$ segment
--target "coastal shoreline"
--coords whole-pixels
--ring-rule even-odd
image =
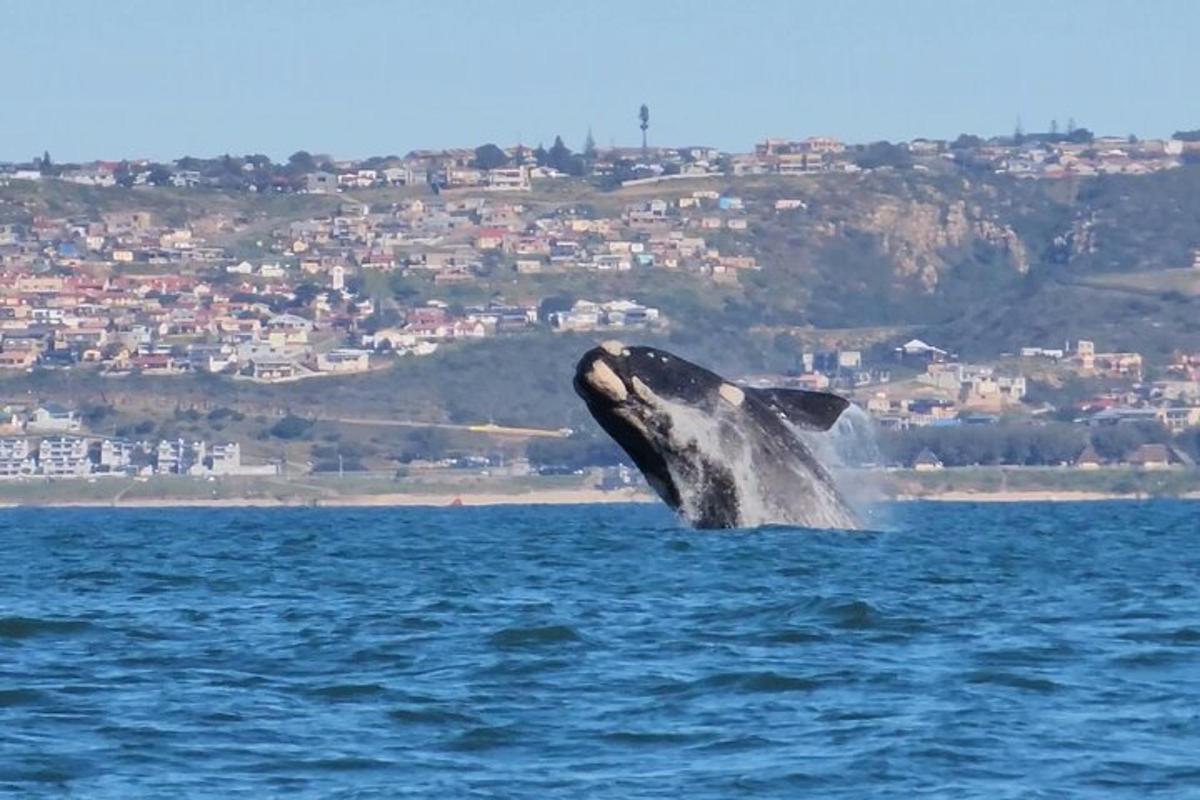
[[[141,498],[114,500],[58,500],[43,502],[0,502],[2,509],[25,508],[299,508],[328,507],[483,507],[517,505],[590,505],[655,502],[657,498],[647,494],[628,490],[604,491],[597,489],[547,489],[525,492],[393,493],[335,495],[316,498],[298,496],[293,498],[265,497],[177,498]]]
[[[0,503],[0,509],[33,508],[117,508],[140,509],[173,508],[286,508],[422,507],[429,508],[516,506],[521,505],[597,505],[658,502],[658,498],[650,494],[633,490],[604,491],[597,489],[549,489],[524,492],[401,493],[351,494],[318,498],[301,497],[145,498],[113,500],[65,500]],[[1016,503],[1126,501],[1158,499],[1145,494],[1125,494],[1094,491],[1045,491],[1008,491],[992,492],[948,491],[880,498],[879,502]],[[1168,499],[1200,501],[1200,492],[1191,492]]]

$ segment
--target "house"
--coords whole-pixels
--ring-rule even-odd
[[[895,349],[898,359],[903,362],[928,363],[945,361],[949,355],[947,351],[931,345],[919,339],[912,339]]]
[[[187,362],[174,359],[171,355],[164,353],[137,354],[129,359],[129,368],[134,371],[149,374],[173,375],[183,373],[187,367]]]
[[[31,432],[42,433],[71,432],[80,431],[80,421],[75,411],[66,409],[56,404],[47,404],[36,409],[32,414],[27,424],[27,430]]]
[[[327,172],[321,171],[310,173],[305,176],[305,190],[310,193],[336,193],[338,189],[338,183],[337,176]]]
[[[1083,450],[1076,458],[1074,465],[1077,468],[1083,470],[1094,470],[1100,468],[1103,463],[1094,447],[1089,444]]]
[[[529,170],[523,166],[518,167],[493,169],[487,172],[486,178],[487,182],[487,188],[492,190],[515,191],[526,191],[531,188]]]
[[[251,373],[254,379],[268,382],[290,380],[296,378],[300,372],[298,366],[294,361],[283,359],[258,358],[251,361]]]
[[[929,471],[936,471],[944,468],[942,461],[928,448],[924,448],[916,457],[913,462],[913,469],[920,472]]]
[[[235,443],[214,444],[211,450],[208,463],[208,470],[215,475],[223,475],[236,474],[241,467],[240,454],[240,444]]]
[[[274,346],[280,347],[291,344],[306,344],[310,333],[314,327],[311,321],[298,315],[286,313],[281,313],[270,318],[266,323],[267,339]]]
[[[37,358],[37,351],[32,349],[17,349],[15,350],[6,350],[0,353],[0,369],[31,369],[36,362]]]
[[[475,247],[480,250],[490,250],[499,249],[503,244],[505,237],[510,232],[502,228],[496,228],[484,228],[480,230],[475,239]]]
[[[1163,444],[1143,444],[1133,451],[1126,459],[1128,464],[1147,470],[1165,469],[1170,465],[1171,455],[1168,447]]]
[[[188,362],[192,369],[215,373],[227,371],[236,365],[237,357],[233,346],[228,344],[193,344],[188,346],[187,351]]]
[[[1156,418],[1168,429],[1174,433],[1177,433],[1191,427],[1200,426],[1200,407],[1175,406],[1156,409]]]
[[[321,372],[332,373],[349,373],[364,372],[369,369],[369,352],[365,350],[341,348],[316,355],[316,369]]]

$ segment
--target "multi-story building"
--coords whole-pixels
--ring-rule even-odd
[[[234,441],[230,443],[214,444],[211,449],[210,454],[211,465],[210,470],[213,475],[220,475],[235,474],[241,470],[240,451],[240,445]]]
[[[196,441],[189,442],[182,439],[178,439],[173,441],[165,440],[159,443],[157,450],[157,474],[178,474],[182,475],[195,474],[203,469],[203,465],[206,452],[206,446],[204,442]]]
[[[2,438],[0,442],[0,479],[7,479],[23,477],[34,474],[36,470],[36,465],[32,456],[28,439],[20,438]]]
[[[39,471],[44,475],[54,477],[74,477],[90,474],[93,468],[88,457],[87,441],[80,437],[58,436],[42,438],[39,446],[38,455]]]
[[[134,445],[128,441],[113,439],[106,439],[101,442],[99,467],[103,472],[120,472],[129,469],[133,463]]]

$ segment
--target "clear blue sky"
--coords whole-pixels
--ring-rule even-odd
[[[1010,132],[1019,116],[1028,131],[1071,118],[1099,133],[1157,136],[1200,125],[1194,79],[1200,4],[1184,0],[1059,2],[875,1],[627,2],[433,2],[332,1],[108,0],[42,3],[0,0],[4,30],[0,67],[7,79],[0,97],[0,160],[25,160],[48,149],[56,160],[264,152],[279,159],[300,148],[347,157],[407,152],[413,148],[550,142],[557,133],[578,150],[590,125],[599,145],[637,143],[637,107],[650,105],[652,144],[705,144],[742,151],[764,136],[834,135],[852,141]]]

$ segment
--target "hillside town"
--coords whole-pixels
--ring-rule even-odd
[[[29,226],[6,224],[0,233],[0,370],[81,366],[113,374],[174,375],[195,371],[229,374],[238,379],[272,382],[368,371],[377,356],[428,355],[443,341],[475,339],[523,331],[540,324],[559,330],[580,331],[661,327],[667,322],[658,310],[625,298],[582,300],[540,319],[538,305],[495,302],[455,309],[440,301],[378,313],[377,302],[362,291],[364,274],[431,273],[436,287],[472,280],[488,257],[510,257],[516,270],[626,270],[653,265],[656,251],[671,267],[705,247],[702,238],[680,236],[654,243],[653,249],[619,235],[620,220],[604,225],[567,220],[554,225],[526,221],[519,206],[480,202],[435,203],[417,200],[377,214],[355,205],[352,212],[296,223],[276,232],[281,257],[252,264],[208,243],[201,233],[231,221],[199,220],[183,228],[164,225],[147,212],[108,212],[95,219],[37,219]],[[752,261],[708,253],[714,270],[752,268]],[[498,217],[508,218],[507,227],[498,227]]]
[[[298,152],[284,165],[259,157],[55,165],[48,154],[28,164],[0,164],[0,185],[148,186],[200,192],[207,188],[326,198],[324,212],[277,219],[217,210],[186,218],[143,208],[54,216],[40,211],[27,222],[0,222],[0,375],[72,369],[93,371],[105,377],[215,374],[264,385],[388,370],[400,358],[429,356],[444,345],[539,333],[664,334],[673,328],[669,314],[632,294],[564,298],[530,291],[542,277],[688,274],[707,287],[735,286],[762,268],[749,239],[763,223],[806,211],[806,200],[790,181],[825,173],[861,173],[895,168],[983,170],[1032,180],[1169,170],[1200,154],[1200,140],[1097,137],[1072,125],[1063,133],[849,145],[829,137],[763,140],[750,153],[723,153],[708,147],[595,149],[500,147],[413,152],[404,157],[340,161]],[[1056,349],[1034,343],[987,363],[971,363],[918,338],[889,350],[806,351],[787,374],[741,376],[745,383],[847,393],[886,430],[994,423],[1008,415],[1057,415],[1088,426],[1148,420],[1176,432],[1200,425],[1200,355],[1180,353],[1164,374],[1146,381],[1141,353],[1104,351],[1085,338]],[[45,406],[16,411],[8,428],[20,436],[0,441],[0,477],[129,474],[237,475],[276,467],[241,465],[239,444],[81,438],[77,410]],[[639,194],[618,204],[532,202],[535,190],[569,178],[589,179],[597,187],[635,187]],[[1067,408],[1029,402],[1030,373],[1100,380],[1101,390]],[[778,191],[750,196],[686,183],[690,178],[779,176]],[[455,291],[490,284],[499,276],[519,287],[512,301],[497,293],[485,302],[458,302]],[[406,299],[406,281],[419,280],[446,299]],[[368,204],[357,191],[405,189]],[[46,428],[65,413],[68,428]]]

